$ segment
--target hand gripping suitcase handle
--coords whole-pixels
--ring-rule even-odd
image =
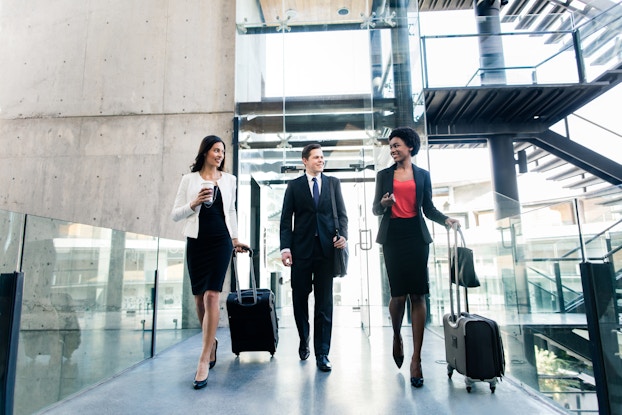
[[[254,265],[252,260],[253,256],[253,250],[249,248],[248,251],[250,259],[250,273],[251,285],[253,296],[253,301],[252,305],[257,304],[257,288],[255,278]],[[236,282],[236,287],[238,303],[242,306],[242,297],[239,278],[238,274],[237,263],[237,254],[234,248],[233,253],[233,261],[234,271]]]

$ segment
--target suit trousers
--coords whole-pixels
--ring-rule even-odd
[[[330,347],[332,328],[333,304],[333,258],[324,256],[319,239],[315,237],[314,249],[312,258],[304,259],[293,258],[291,280],[294,316],[301,342],[308,344],[310,332],[308,299],[310,292],[314,292],[315,305],[314,312],[314,350],[316,356],[322,354],[328,355]]]

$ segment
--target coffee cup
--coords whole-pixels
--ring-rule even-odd
[[[206,189],[210,189],[213,191],[212,192],[208,200],[203,202],[204,206],[209,207],[211,207],[213,203],[214,189],[215,185],[213,181],[206,181],[201,184],[202,188]]]

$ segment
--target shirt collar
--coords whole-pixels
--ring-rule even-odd
[[[305,173],[306,177],[307,175],[307,179],[310,183],[314,177],[317,178],[318,182],[321,181],[321,173],[316,176],[314,176],[306,172]]]

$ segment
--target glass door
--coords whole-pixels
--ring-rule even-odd
[[[412,118],[413,99],[410,86],[410,74],[409,45],[419,43],[409,37],[410,24],[397,25],[397,19],[407,19],[406,5],[388,5],[383,2],[361,2],[334,9],[311,2],[258,2],[254,0],[237,0],[236,5],[236,66],[235,89],[236,142],[239,152],[239,201],[240,231],[251,231],[262,256],[260,270],[263,283],[278,288],[283,312],[289,308],[289,270],[280,264],[278,225],[282,200],[287,182],[301,173],[301,150],[309,142],[320,142],[326,161],[326,173],[341,179],[349,216],[349,276],[335,281],[336,323],[360,326],[370,335],[373,327],[391,324],[386,312],[389,296],[379,246],[374,242],[379,219],[371,214],[376,169],[386,167],[386,159],[380,166],[375,160],[384,153],[380,145],[394,126]],[[255,201],[245,219],[244,206],[251,206],[251,194]],[[423,125],[424,119],[418,111],[415,122]]]
[[[257,252],[255,260],[260,287],[270,287],[275,294],[277,308],[284,326],[293,325],[290,269],[282,265],[280,258],[280,239],[279,232],[282,203],[287,183],[303,173],[301,161],[284,165],[281,173],[255,171],[249,174],[243,171],[251,165],[250,160],[258,158],[257,150],[240,150],[240,184],[238,206],[241,233],[248,231],[247,235],[239,235],[244,240],[248,240]],[[371,312],[369,292],[370,282],[370,275],[378,276],[378,272],[369,273],[370,264],[377,264],[378,260],[370,259],[370,254],[377,250],[373,241],[375,233],[373,217],[370,226],[371,199],[373,192],[375,176],[370,160],[371,150],[359,150],[360,160],[354,160],[351,168],[327,168],[326,174],[340,179],[349,219],[349,250],[350,254],[348,276],[334,280],[334,326],[362,327],[369,335],[372,322]],[[287,151],[277,150],[261,150],[262,156],[267,157],[266,151],[273,153],[279,152],[288,160]],[[324,149],[328,165],[334,150],[329,147]],[[249,275],[243,263],[238,262],[240,275]],[[242,280],[241,285],[246,288],[249,282]]]

